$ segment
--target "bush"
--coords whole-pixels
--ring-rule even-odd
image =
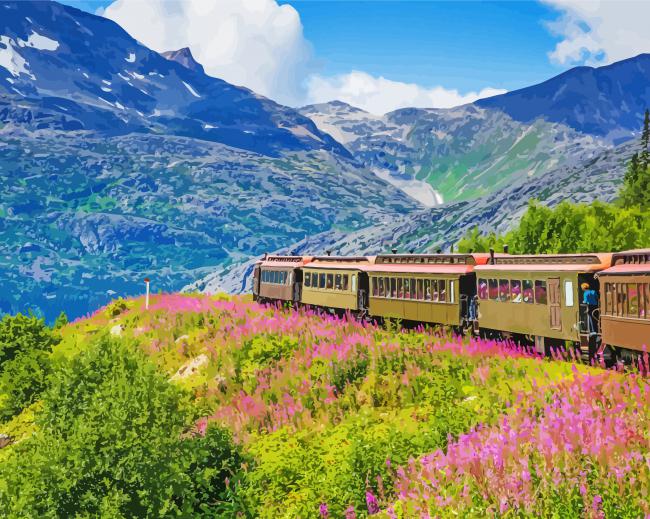
[[[37,420],[39,431],[31,438],[17,445],[13,454],[0,469],[0,509],[6,517],[60,517],[86,516],[117,517],[156,517],[176,515],[195,516],[199,514],[214,515],[218,499],[225,489],[224,474],[234,471],[241,460],[228,435],[214,428],[208,429],[205,438],[194,438],[188,431],[192,416],[187,397],[159,374],[145,356],[128,345],[105,337],[72,361],[58,368],[43,399],[43,410]]]
[[[0,405],[0,421],[7,420],[18,414],[25,408],[34,403],[46,387],[51,370],[51,362],[49,353],[43,351],[36,350],[26,353],[20,354],[15,358],[4,364],[0,379],[0,392],[4,397]]]
[[[3,396],[0,402],[0,420],[4,421],[20,413],[23,409],[36,401],[41,393],[46,387],[51,368],[50,354],[52,347],[60,342],[60,337],[45,325],[44,321],[32,315],[28,316],[18,314],[14,316],[5,316],[0,322],[0,392]]]
[[[13,316],[4,316],[0,322],[0,371],[3,371],[5,363],[12,360],[20,353],[24,354],[36,350],[49,352],[60,340],[59,336],[46,326],[44,320],[31,315],[27,316],[20,314]]]

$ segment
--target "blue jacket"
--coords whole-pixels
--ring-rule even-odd
[[[598,297],[596,291],[592,289],[589,289],[584,291],[583,296],[583,304],[593,305],[597,305],[598,303]]]

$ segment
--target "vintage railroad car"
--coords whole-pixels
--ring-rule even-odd
[[[486,264],[489,254],[393,254],[377,256],[373,264],[366,265],[362,268],[368,273],[370,286],[369,303],[369,314],[374,317],[391,318],[398,318],[413,322],[432,323],[462,328],[470,323],[470,305],[476,293],[476,284],[474,268],[477,264]]]
[[[302,304],[317,306],[329,309],[365,313],[367,307],[368,287],[368,275],[362,268],[374,262],[374,257],[358,256],[321,256],[315,258],[303,267],[302,292],[301,300]]]
[[[608,346],[613,347],[621,353],[639,352],[650,347],[650,249],[642,249],[623,252],[614,254],[612,260],[612,266],[597,274],[601,289],[601,318],[602,340],[601,353]]]
[[[312,260],[310,256],[289,256],[269,255],[254,266],[253,277],[253,299],[259,301],[299,302],[301,297],[302,273],[301,267]]]
[[[597,307],[591,308],[583,304],[583,282],[597,290],[598,284],[595,274],[609,267],[611,263],[611,254],[567,254],[563,255],[531,255],[494,257],[487,265],[476,265],[475,270],[477,279],[478,321],[482,332],[498,332],[499,334],[533,342],[540,353],[548,352],[549,347],[563,345],[568,341],[579,347],[584,358],[595,354],[598,344]]]

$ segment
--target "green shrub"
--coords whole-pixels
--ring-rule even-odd
[[[51,362],[49,353],[43,351],[36,350],[20,354],[12,360],[5,363],[0,378],[0,394],[4,394],[0,405],[0,422],[11,418],[36,401],[46,387],[51,370]]]
[[[27,316],[20,314],[13,316],[4,316],[0,322],[0,371],[4,369],[4,364],[13,359],[20,353],[27,353],[34,350],[47,351],[49,352],[60,340],[59,336],[46,326],[44,320],[31,315]]]
[[[0,514],[10,517],[144,517],[214,515],[218,514],[219,496],[225,491],[224,474],[235,471],[240,460],[228,434],[210,427],[203,438],[195,438],[187,432],[192,418],[187,396],[160,375],[144,355],[127,344],[104,337],[88,350],[70,362],[59,367],[52,378],[52,386],[44,393],[43,410],[37,418],[38,432],[15,447],[13,455],[0,468]]]

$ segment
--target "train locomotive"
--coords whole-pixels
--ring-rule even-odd
[[[650,249],[614,253],[529,255],[512,255],[505,253],[486,253],[386,254],[374,256],[266,256],[255,264],[253,271],[253,298],[258,301],[311,306],[338,313],[348,312],[372,320],[398,319],[407,324],[442,325],[460,333],[510,339],[521,344],[533,345],[540,354],[548,354],[554,347],[573,348],[586,361],[599,357],[608,362],[631,360],[650,346]]]

